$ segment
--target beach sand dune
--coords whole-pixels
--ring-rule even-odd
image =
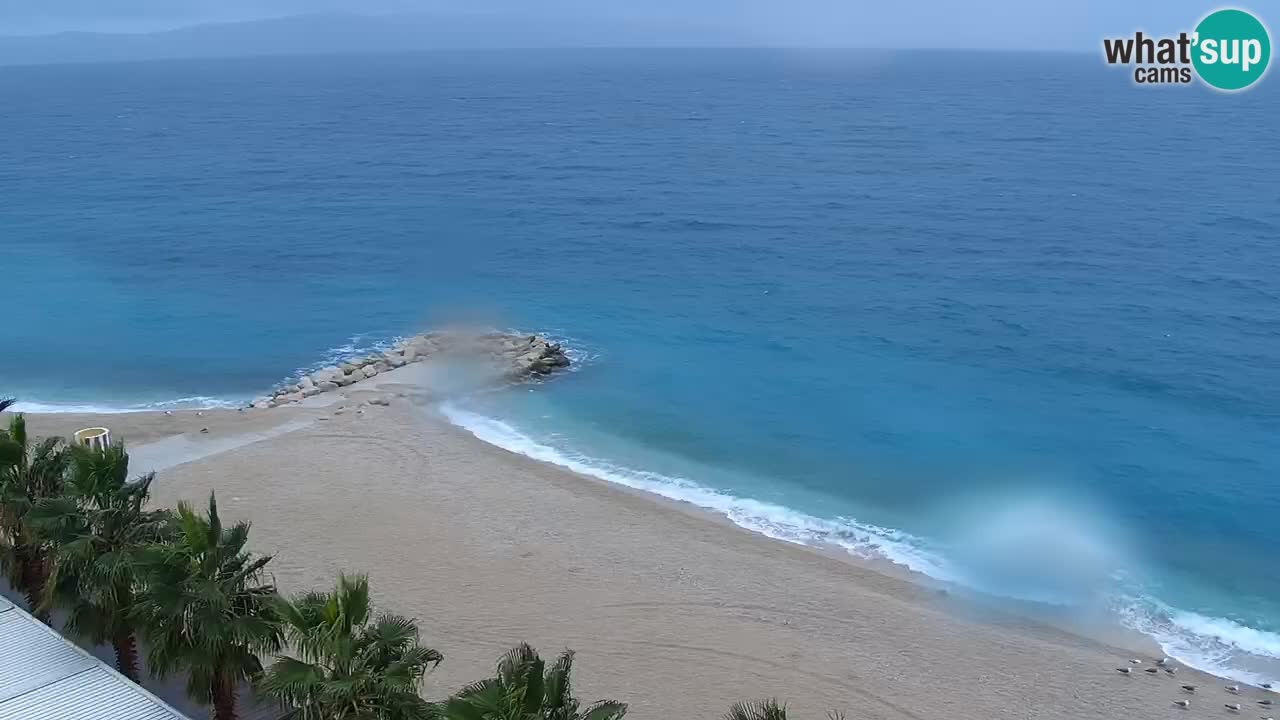
[[[225,518],[252,520],[255,549],[276,555],[270,568],[283,592],[328,588],[339,571],[369,573],[378,606],[419,619],[425,642],[445,653],[446,661],[430,676],[426,695],[438,698],[487,673],[504,649],[527,640],[548,656],[573,647],[580,697],[627,700],[636,719],[715,718],[736,700],[776,696],[789,702],[793,718],[822,718],[832,708],[859,719],[1125,718],[1216,717],[1223,711],[1214,679],[1186,669],[1175,678],[1115,672],[1134,653],[1002,613],[973,613],[957,606],[966,601],[870,568],[754,534],[669,502],[606,484],[484,444],[402,397],[390,406],[333,414],[334,408],[74,417],[45,415],[31,420],[39,432],[66,432],[87,424],[107,424],[142,455],[166,435],[183,434],[193,445],[240,438],[216,453],[194,452],[192,461],[164,468],[155,484],[155,501],[168,506],[185,499],[201,505],[215,489]],[[1205,687],[1187,711],[1175,707],[1181,681]]]

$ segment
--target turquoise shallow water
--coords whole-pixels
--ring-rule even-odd
[[[1240,679],[1280,679],[1280,579],[1276,575],[1280,413],[1280,140],[1271,132],[1280,102],[1274,82],[1233,97],[1192,88],[1137,89],[1091,56],[958,53],[586,51],[210,61],[0,69],[0,227],[9,308],[0,327],[0,386],[39,409],[237,403],[299,369],[437,322],[467,322],[552,332],[575,348],[578,372],[535,388],[456,400],[445,408],[454,420],[494,443],[723,512],[739,523],[788,541],[833,542],[984,591],[1112,616],[1157,638],[1177,657]]]

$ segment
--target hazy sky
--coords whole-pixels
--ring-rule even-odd
[[[598,23],[636,23],[661,43],[663,33],[713,33],[746,44],[856,46],[1095,49],[1102,36],[1131,32],[1139,27],[1157,33],[1192,28],[1196,19],[1221,5],[1193,0],[453,0],[109,0],[0,0],[0,34],[31,34],[78,30],[125,32],[161,30],[198,23],[250,20],[304,13],[345,12],[365,14],[538,15],[543,21],[589,26]]]

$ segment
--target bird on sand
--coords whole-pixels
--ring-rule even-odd
[[[1241,708],[1240,703],[1236,703],[1232,704],[1225,704],[1224,707],[1230,711],[1235,712],[1239,712]]]
[[[1183,709],[1188,709],[1190,706],[1190,700],[1178,700],[1174,701],[1174,705],[1179,707]]]
[[[1142,661],[1139,659],[1131,659],[1130,658],[1129,663],[1133,665],[1141,665]]]
[[[1153,675],[1159,673],[1159,668],[1155,667],[1150,667],[1145,669],[1145,672]]]
[[[1273,703],[1273,701],[1269,699],[1265,699],[1257,701],[1257,704],[1264,706],[1271,706]]]
[[[1271,683],[1263,683],[1261,686],[1262,688],[1270,690],[1274,687]]]
[[[1167,665],[1171,661],[1169,657],[1164,657],[1157,661],[1157,665],[1162,667]]]
[[[1175,675],[1177,671],[1177,667],[1167,667],[1163,669],[1167,674],[1171,676]]]
[[[1120,668],[1116,668],[1116,671],[1122,674],[1127,675],[1131,674],[1131,669],[1126,667],[1122,667]]]
[[[1196,689],[1195,685],[1188,684],[1184,684],[1180,686],[1185,692],[1190,693],[1195,693]]]
[[[1228,693],[1239,694],[1240,690],[1239,685],[1231,685],[1224,688]]]

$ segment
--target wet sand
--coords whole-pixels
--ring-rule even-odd
[[[788,702],[795,718],[823,718],[828,709],[843,709],[850,718],[1202,718],[1229,715],[1223,703],[1243,702],[1243,717],[1262,717],[1258,689],[1237,698],[1222,691],[1223,682],[1185,668],[1174,678],[1140,672],[1156,658],[971,603],[893,573],[756,535],[692,509],[582,476],[484,444],[405,397],[394,396],[390,406],[357,408],[358,396],[327,407],[88,416],[32,416],[31,427],[41,434],[103,424],[129,443],[135,458],[166,457],[154,487],[157,504],[202,503],[216,489],[224,518],[252,520],[255,549],[276,555],[269,568],[284,592],[328,588],[338,571],[367,572],[379,607],[418,618],[425,642],[444,652],[446,660],[430,677],[424,692],[438,698],[485,674],[505,648],[526,639],[550,657],[566,646],[577,650],[576,681],[579,697],[627,700],[634,718],[719,717],[734,700],[776,696]],[[1132,656],[1144,661],[1129,678],[1114,671]],[[1185,681],[1202,686],[1194,697],[1179,691]],[[193,459],[182,464],[174,453],[181,446]],[[1193,707],[1181,711],[1172,702],[1189,697]]]

